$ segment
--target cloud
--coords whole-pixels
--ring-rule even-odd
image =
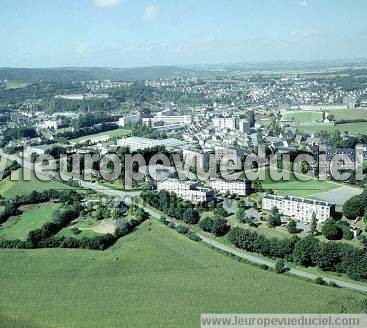
[[[307,2],[306,1],[302,1],[298,3],[300,4],[299,5],[303,7],[307,5]]]
[[[95,6],[100,7],[112,7],[117,5],[126,0],[93,0]]]
[[[144,19],[147,21],[151,21],[157,18],[159,13],[159,11],[158,7],[152,4],[152,5],[147,6],[144,11]]]
[[[317,30],[291,30],[289,34],[289,40],[293,42],[303,42],[308,43],[313,41],[316,39],[321,37],[321,33]]]
[[[87,52],[90,47],[90,42],[83,42],[78,45],[76,50],[78,55],[82,55]]]

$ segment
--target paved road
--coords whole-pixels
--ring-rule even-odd
[[[204,243],[221,250],[235,255],[241,258],[257,264],[264,264],[274,269],[275,265],[273,261],[267,260],[248,253],[241,250],[230,247],[212,239],[206,237],[198,233],[198,235]],[[82,187],[92,189],[98,192],[113,196],[120,197],[126,201],[131,203],[131,197],[137,195],[141,192],[134,192],[132,193],[115,190],[98,184],[84,181],[79,179],[74,180],[78,181]],[[297,269],[290,269],[288,273],[313,280],[318,277],[322,277],[327,282],[333,281],[342,287],[353,289],[364,292],[367,292],[367,286],[360,285],[356,283],[350,283],[343,281],[326,277],[321,275],[317,275]],[[136,204],[143,208],[152,216],[159,219],[162,215],[157,211],[150,208],[147,208],[140,204]],[[18,161],[19,157],[12,155],[5,154],[0,151],[0,156],[3,156],[9,159]],[[20,159],[20,164],[30,168],[33,166],[30,162],[25,164]]]
[[[264,259],[235,248],[225,245],[217,241],[197,233],[197,235],[201,238],[203,242],[211,246],[226,252],[237,256],[250,262],[262,265],[266,265],[274,269],[275,265],[274,261]],[[336,283],[341,287],[344,287],[364,292],[367,292],[367,286],[360,285],[356,283],[350,283],[340,280],[328,278],[321,275],[317,275],[307,272],[300,270],[295,269],[291,269],[287,272],[294,275],[313,280],[318,277],[322,277],[326,282],[332,281]],[[162,215],[158,212],[150,208],[144,208],[150,215],[156,218],[160,218]],[[167,220],[176,223],[178,223],[172,220]],[[139,206],[143,207],[142,205],[138,204]]]

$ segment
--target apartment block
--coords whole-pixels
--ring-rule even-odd
[[[251,181],[229,181],[222,179],[218,179],[216,180],[210,181],[210,186],[216,191],[220,193],[224,193],[228,192],[232,194],[235,194],[243,196],[249,195],[251,193],[252,185]]]
[[[136,123],[140,120],[141,116],[138,114],[134,115],[131,115],[119,118],[119,120],[118,125],[122,127],[128,126],[127,125],[132,123]]]
[[[205,169],[209,168],[209,160],[210,152],[194,149],[184,149],[183,152],[183,159],[185,164],[190,163],[191,165],[195,165],[197,168],[205,170]]]
[[[262,200],[262,205],[263,209],[267,210],[271,210],[274,206],[278,208],[280,214],[292,217],[292,218],[300,220],[307,222],[311,221],[313,213],[317,214],[316,215],[316,219],[320,222],[324,222],[328,218],[334,216],[335,212],[335,204],[333,203],[326,202],[296,197],[291,196],[287,196],[265,195]]]
[[[216,117],[214,118],[213,119],[213,124],[214,126],[222,129],[227,128],[233,130],[237,129],[236,128],[236,118],[222,118]]]
[[[157,181],[157,190],[159,191],[164,190],[170,193],[175,193],[178,197],[196,204],[197,203],[210,202],[214,200],[214,192],[212,189],[204,188],[198,186],[198,182],[184,181],[173,179],[168,179],[163,181]]]

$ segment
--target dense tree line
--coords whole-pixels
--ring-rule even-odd
[[[173,229],[183,235],[184,235],[190,239],[197,242],[201,241],[201,239],[196,233],[185,226],[183,225],[176,225],[174,222],[170,221],[163,217],[161,217],[160,220],[162,223]]]
[[[195,224],[199,222],[200,217],[199,213],[193,206],[190,202],[181,199],[174,193],[169,193],[165,191],[156,192],[152,191],[145,191],[140,194],[142,199],[150,205],[170,216],[183,221],[188,224]]]
[[[69,130],[61,132],[57,134],[58,138],[62,138],[71,139],[77,138],[92,134],[95,134],[108,131],[117,129],[119,128],[118,124],[114,123],[101,123],[101,124],[90,127],[85,127],[74,129],[73,131]]]
[[[135,213],[134,218],[128,221],[124,219],[120,220],[117,222],[117,226],[115,230],[115,235],[118,239],[119,238],[128,234],[134,230],[135,228],[148,219],[149,219],[149,214],[141,208],[137,208],[136,210],[135,208]]]
[[[3,138],[1,143],[3,147],[4,146],[7,145],[10,141],[17,140],[23,138],[34,138],[38,136],[36,129],[34,127],[24,126],[18,126],[16,127],[11,127],[7,128],[2,132]]]
[[[15,161],[11,161],[13,162],[8,166],[6,166],[2,174],[1,179],[2,180],[10,176],[12,171],[15,171],[21,167],[21,165]]]
[[[295,236],[291,238],[287,239],[268,238],[248,229],[244,229],[239,227],[236,227],[231,229],[228,235],[229,241],[236,246],[247,251],[256,252],[266,256],[284,259],[288,260],[306,267],[311,266],[316,266],[325,271],[333,271],[345,274],[354,279],[364,280],[367,279],[367,254],[364,250],[342,243],[333,243],[335,242],[322,243],[314,237],[310,236],[301,239]]]
[[[27,195],[17,195],[13,200],[9,200],[3,199],[2,202],[5,208],[0,214],[0,223],[3,223],[9,218],[20,213],[19,208],[22,205],[31,204],[35,204],[49,201],[57,198],[62,203],[69,204],[73,202],[80,202],[82,196],[74,190],[59,191],[52,189],[41,192],[35,190],[31,193]]]

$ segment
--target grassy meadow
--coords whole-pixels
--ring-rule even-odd
[[[323,286],[286,275],[278,275],[232,259],[204,245],[190,240],[156,221],[150,221],[144,223],[134,232],[120,239],[112,248],[103,252],[77,249],[0,250],[0,286],[2,293],[0,304],[0,327],[113,327],[193,327],[198,326],[200,313],[356,313],[361,312],[361,303],[365,296],[354,291]]]
[[[20,209],[24,212],[21,215],[10,217],[4,224],[0,225],[0,239],[16,239],[25,240],[27,237],[29,232],[42,227],[42,225],[50,221],[53,213],[60,205],[58,204],[48,202],[46,203],[22,206]]]
[[[339,185],[335,183],[327,181],[322,181],[315,179],[311,179],[307,181],[302,181],[297,179],[294,174],[290,173],[290,179],[286,181],[284,180],[274,181],[270,174],[270,170],[266,168],[265,173],[265,180],[261,181],[262,185],[265,190],[272,189],[276,194],[281,195],[286,195],[302,197],[307,197],[313,194],[317,193],[331,190],[339,187]]]
[[[70,140],[73,143],[82,143],[90,139],[105,136],[109,136],[110,138],[119,137],[125,136],[130,134],[132,132],[129,130],[120,128],[118,129],[112,130],[90,135],[85,136]]]
[[[44,191],[50,189],[56,189],[60,190],[65,189],[70,189],[73,188],[61,182],[56,180],[46,181],[42,181],[38,179],[33,171],[31,171],[31,180],[27,181],[23,179],[23,169],[19,169],[18,171],[20,177],[18,181],[11,181],[10,176],[5,179],[0,181],[0,195],[1,195],[7,198],[13,198],[18,195],[23,195],[30,194],[33,190],[40,191]]]
[[[365,122],[362,122],[358,123],[351,123],[337,124],[333,126],[325,126],[321,125],[315,126],[316,125],[300,126],[295,127],[300,131],[309,131],[311,130],[316,132],[317,133],[322,131],[326,131],[330,133],[334,132],[335,131],[339,131],[343,132],[345,131],[352,132],[356,132],[365,135],[367,135],[367,123]],[[353,117],[349,118],[353,120]]]
[[[301,122],[318,121],[322,121],[323,119],[323,112],[315,111],[291,111],[293,112],[288,112],[285,114],[285,118],[288,120],[296,121]]]

